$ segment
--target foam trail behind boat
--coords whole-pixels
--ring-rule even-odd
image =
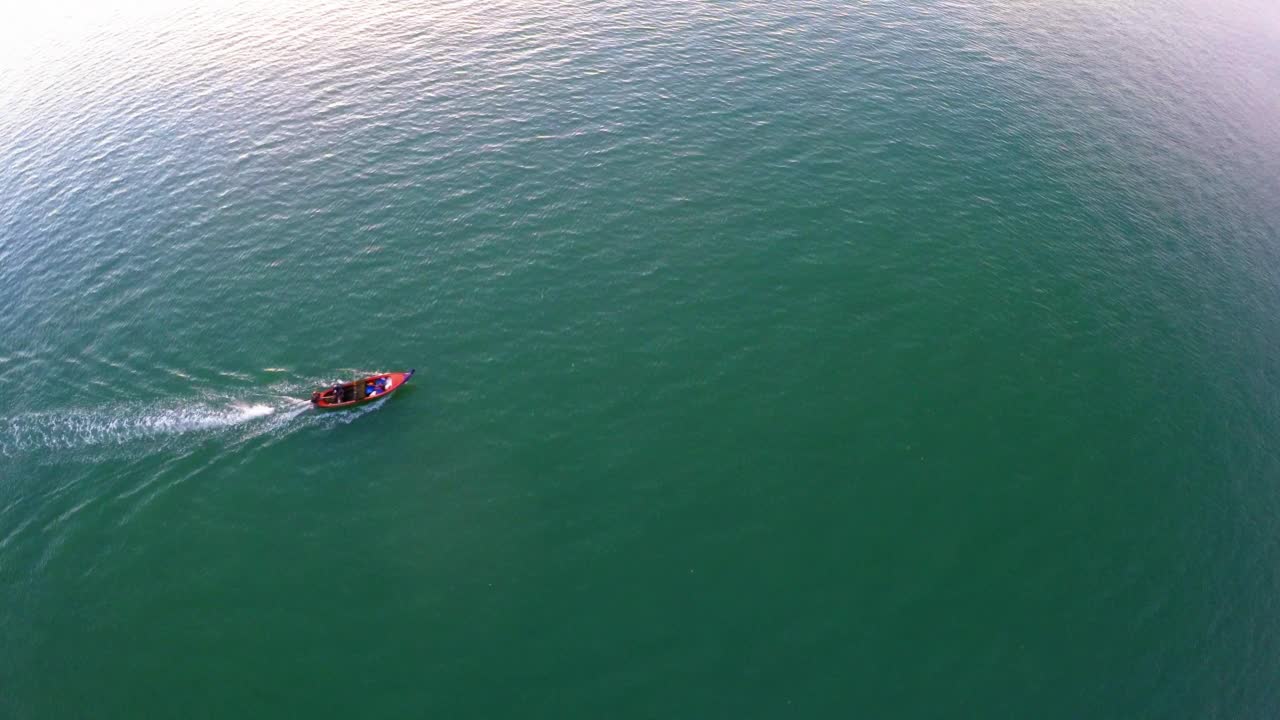
[[[22,414],[0,420],[0,455],[14,456],[22,453],[90,446],[122,446],[148,442],[165,442],[177,437],[210,434],[259,422],[276,415],[286,422],[307,409],[307,403],[291,398],[275,398],[268,402],[201,402],[164,407],[148,406],[128,406],[102,410],[72,410]]]

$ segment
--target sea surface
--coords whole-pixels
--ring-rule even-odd
[[[0,52],[0,644],[0,718],[1038,718],[1274,718],[1280,715],[1280,5],[1271,0],[743,0],[507,0],[74,4],[54,0],[7,15]],[[314,387],[367,372],[410,368],[419,374],[387,401],[350,412],[318,414],[305,401]]]

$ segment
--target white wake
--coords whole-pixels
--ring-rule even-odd
[[[98,410],[77,409],[21,414],[0,419],[0,455],[14,455],[25,452],[63,450],[89,446],[115,445],[120,446],[192,435],[211,434],[230,429],[258,425],[273,427],[294,418],[309,407],[308,402],[290,398],[276,398],[269,402],[216,402],[210,401],[164,406],[130,405]]]

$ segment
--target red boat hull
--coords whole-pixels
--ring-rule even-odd
[[[376,374],[354,381],[335,385],[312,393],[311,403],[318,409],[338,409],[352,407],[384,399],[404,386],[416,371],[412,369],[406,372],[396,372]],[[370,394],[366,394],[366,388],[380,379],[386,378],[387,383],[384,390]]]

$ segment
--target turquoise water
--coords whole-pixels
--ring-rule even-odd
[[[0,717],[810,717],[1273,718],[1280,709],[1280,369],[1280,8],[1262,0],[1146,2],[471,2],[228,4],[37,14],[11,36],[0,77],[0,454]],[[411,367],[419,373],[401,393],[371,408],[320,415],[304,401],[314,387],[367,372]]]

